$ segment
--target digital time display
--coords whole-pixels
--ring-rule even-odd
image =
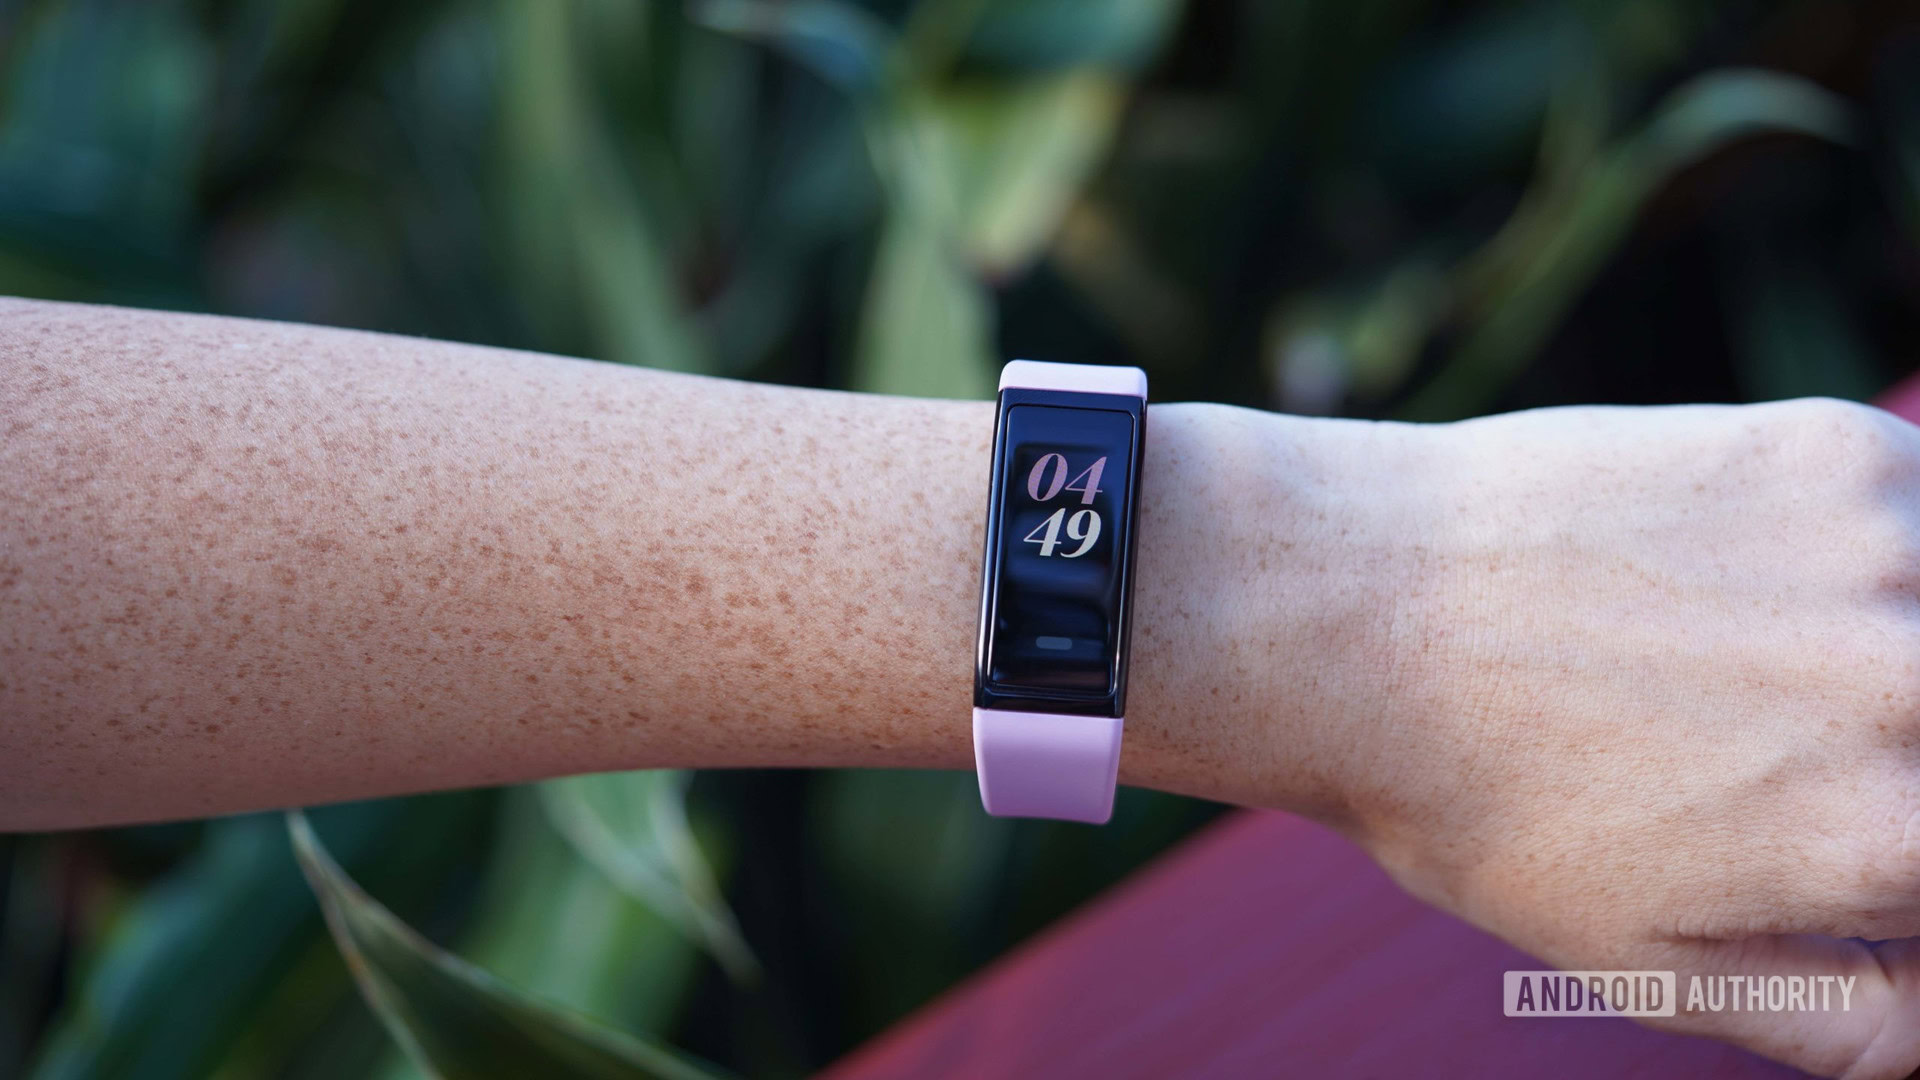
[[[998,582],[991,596],[991,630],[984,671],[985,688],[1004,695],[1095,700],[1116,696],[1116,656],[1122,645],[1125,553],[1129,539],[1137,416],[1128,411],[1011,403],[1005,410],[1000,476],[996,477]]]

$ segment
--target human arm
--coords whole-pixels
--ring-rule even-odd
[[[970,767],[970,680],[993,407],[764,386],[411,339],[280,324],[7,300],[0,310],[0,713],[0,829],[53,828],[179,817],[649,765]],[[1255,803],[1274,793],[1270,776],[1234,769],[1263,710],[1248,643],[1231,639],[1221,604],[1256,556],[1211,505],[1260,499],[1269,453],[1255,413],[1173,404],[1154,410],[1141,553],[1125,781]],[[1211,549],[1235,550],[1231,569]]]
[[[752,386],[339,331],[15,302],[0,306],[0,828],[39,828],[175,816],[646,765],[969,765],[966,718],[991,408]],[[1743,408],[1554,410],[1431,427],[1288,418],[1214,406],[1154,405],[1145,466],[1124,782],[1315,815],[1349,832],[1414,892],[1563,967],[1852,974],[1858,981],[1849,1013],[1680,1016],[1675,1027],[1716,1034],[1819,1071],[1901,1076],[1918,1062],[1914,955],[1837,939],[1912,935],[1920,918],[1913,742],[1920,717],[1914,431],[1874,411],[1826,401]]]

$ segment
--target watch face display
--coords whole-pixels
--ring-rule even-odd
[[[1120,646],[1125,567],[1119,553],[1127,550],[1136,420],[1130,412],[1014,403],[1006,409],[1002,474],[997,478],[999,570],[985,678],[995,691],[1101,696],[1115,693],[1115,659]]]

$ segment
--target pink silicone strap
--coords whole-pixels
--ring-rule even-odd
[[[1120,718],[973,709],[974,746],[981,797],[986,810],[992,815],[1059,819],[1101,824],[1111,818],[1124,723]]]
[[[1145,398],[1147,394],[1147,380],[1143,370],[1136,367],[1086,365],[1017,360],[1004,365],[999,384],[999,389],[1020,388],[1129,395]]]

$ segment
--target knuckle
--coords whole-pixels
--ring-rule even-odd
[[[1839,584],[1858,597],[1857,588],[1879,597],[1920,596],[1920,511],[1911,495],[1920,479],[1920,431],[1879,409],[1835,398],[1808,398],[1767,405],[1769,420],[1756,426],[1753,453],[1775,473],[1771,482],[1783,521],[1793,522],[1801,555],[1816,555],[1824,565],[1843,573]]]
[[[1774,409],[1797,424],[1843,436],[1850,433],[1878,428],[1878,421],[1873,418],[1881,411],[1851,400],[1826,396],[1812,396],[1770,403],[1767,407]]]
[[[1912,465],[1911,440],[1895,418],[1874,407],[1835,398],[1808,398],[1782,403],[1778,414],[1784,429],[1773,433],[1790,452],[1794,461],[1815,473],[1815,479],[1830,481],[1858,480],[1877,487],[1906,476]]]

